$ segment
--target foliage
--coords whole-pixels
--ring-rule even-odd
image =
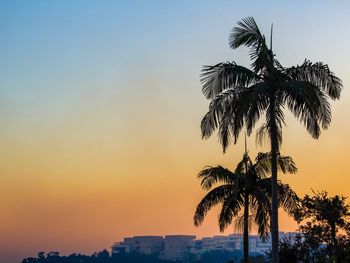
[[[271,179],[266,177],[271,169],[271,154],[267,153],[259,153],[254,164],[246,153],[233,172],[221,166],[211,167],[206,167],[198,174],[198,178],[201,179],[201,185],[204,190],[209,190],[206,195],[197,206],[194,217],[194,223],[197,227],[202,223],[208,211],[217,204],[223,204],[218,218],[218,223],[221,232],[236,218],[235,227],[243,232],[243,239],[244,261],[248,262],[249,247],[248,235],[249,229],[252,222],[256,223],[261,239],[267,239],[270,231],[271,183]],[[294,191],[288,185],[278,182],[278,189],[279,197],[278,204],[286,210],[289,214],[293,215],[298,208],[299,199]],[[295,173],[297,169],[291,157],[287,157],[278,155],[278,168],[283,172]],[[215,184],[220,185],[214,188]]]
[[[296,215],[296,218],[300,224],[299,229],[299,234],[293,237],[283,239],[280,243],[280,258],[281,262],[330,262],[343,263],[350,262],[350,224],[349,220],[350,214],[350,207],[346,202],[346,197],[337,195],[332,197],[328,196],[328,192],[323,191],[315,193],[313,196],[306,195],[302,200],[300,209]]]
[[[261,129],[261,133],[267,133],[271,138],[271,125],[273,121],[277,125],[277,134],[281,140],[282,127],[285,122],[285,118],[282,108],[288,108],[299,121],[305,125],[308,131],[314,138],[318,138],[320,134],[320,128],[327,128],[331,120],[331,111],[328,99],[339,99],[342,88],[342,82],[329,70],[329,66],[320,62],[314,63],[306,60],[300,65],[287,68],[282,66],[273,53],[272,49],[267,46],[266,39],[259,29],[255,21],[251,16],[240,21],[237,27],[233,28],[230,38],[230,48],[237,48],[243,45],[249,47],[252,61],[251,69],[238,65],[234,62],[219,63],[213,66],[204,66],[201,74],[202,90],[206,98],[211,99],[208,113],[204,116],[201,125],[203,139],[211,136],[215,129],[218,129],[219,140],[225,150],[233,138],[236,143],[241,130],[245,126],[249,135],[259,119],[265,114],[266,122]],[[269,111],[272,106],[274,110],[272,117]]]
[[[329,197],[327,192],[323,191],[317,193],[313,196],[306,195],[302,200],[302,206],[296,218],[298,222],[305,221],[307,222],[300,227],[301,233],[312,233],[321,243],[325,243],[329,245],[336,245],[337,241],[336,235],[342,230],[345,231],[350,217],[350,211],[349,213],[350,206],[346,202],[346,197],[337,195],[333,197]]]
[[[24,259],[21,263],[170,263],[173,261],[159,260],[156,255],[147,255],[135,253],[128,253],[114,254],[110,256],[107,250],[104,250],[93,254],[90,256],[78,254],[72,254],[68,256],[59,256],[58,252],[51,252],[46,255],[42,252],[38,254],[38,257],[34,258],[32,257]]]
[[[238,217],[240,212],[244,207],[244,194],[249,194],[248,204],[253,217],[253,221],[257,224],[259,233],[262,238],[267,238],[269,231],[269,217],[271,185],[270,178],[267,177],[271,169],[270,160],[272,156],[268,153],[259,153],[256,158],[255,163],[252,162],[248,155],[245,154],[233,172],[228,169],[221,166],[211,167],[206,167],[198,173],[198,178],[201,179],[201,187],[205,190],[209,191],[197,206],[194,218],[194,223],[197,227],[202,223],[207,212],[214,206],[220,203],[222,207],[218,220],[220,231],[223,231],[232,221],[234,217]],[[279,205],[285,209],[289,214],[293,215],[298,208],[298,198],[295,192],[287,185],[280,182],[278,183],[280,196]],[[297,169],[294,162],[290,156],[278,156],[278,167],[283,173],[295,173]],[[242,229],[240,223],[236,221],[238,228]],[[215,189],[214,184],[220,184]],[[244,170],[247,163],[247,172]]]
[[[135,253],[126,253],[114,254],[110,256],[107,250],[104,250],[93,254],[90,256],[78,254],[72,254],[68,256],[60,256],[58,252],[51,252],[46,255],[44,252],[40,252],[37,257],[33,258],[34,257],[27,258],[22,261],[22,263],[173,263],[173,261],[162,260],[157,257],[157,255],[147,255]],[[209,251],[203,254],[200,260],[196,260],[194,255],[192,259],[190,256],[186,262],[193,263],[229,263],[238,263],[242,257],[242,251],[237,250],[233,251],[221,250],[215,250],[213,251]],[[255,263],[264,263],[267,261],[263,261],[263,257],[259,256],[254,257],[250,257],[250,262]]]

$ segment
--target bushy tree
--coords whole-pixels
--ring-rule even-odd
[[[296,218],[299,224],[299,233],[296,237],[291,237],[281,240],[280,245],[280,258],[281,262],[286,262],[295,263],[300,262],[311,263],[315,262],[322,263],[346,263],[350,262],[350,211],[350,207],[346,202],[346,197],[340,195],[330,196],[324,191],[315,193],[311,196],[307,195],[302,199],[300,209],[296,214]]]

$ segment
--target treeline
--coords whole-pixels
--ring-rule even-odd
[[[46,254],[43,252],[38,253],[37,257],[30,257],[23,260],[22,263],[140,263],[138,262],[145,263],[174,263],[171,261],[162,260],[158,259],[156,255],[145,255],[137,253],[125,253],[110,255],[107,250],[104,250],[93,254],[89,256],[88,255],[76,254],[75,253],[67,256],[62,256],[57,252],[51,252]]]
[[[174,263],[174,261],[164,260],[159,259],[157,255],[147,255],[136,253],[126,253],[112,254],[111,256],[107,250],[103,250],[103,251],[95,253],[89,256],[80,254],[72,254],[68,256],[62,256],[57,252],[51,252],[46,254],[43,252],[38,253],[37,257],[30,257],[23,260],[22,263]],[[223,262],[237,263],[241,261],[242,255],[242,251],[225,251],[219,250],[217,251],[211,251],[204,254],[200,260],[196,259],[196,256],[192,254],[188,254],[185,262],[192,263],[225,263]],[[256,257],[252,257],[251,262],[261,263],[265,263],[264,257],[260,256]]]

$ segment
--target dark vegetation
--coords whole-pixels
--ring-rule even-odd
[[[162,260],[158,259],[157,255],[146,255],[135,253],[124,253],[113,255],[111,256],[107,250],[103,250],[103,251],[95,253],[89,256],[80,254],[72,254],[68,256],[60,256],[58,252],[51,252],[46,255],[44,252],[40,252],[37,257],[33,258],[27,258],[22,261],[22,263],[173,263],[170,261]]]
[[[301,202],[301,207],[296,215],[296,219],[300,224],[298,230],[299,234],[293,238],[287,238],[280,242],[280,252],[281,262],[318,262],[345,263],[350,262],[350,206],[346,201],[346,197],[337,195],[330,197],[327,192],[323,191],[314,194],[314,196],[306,195]]]
[[[200,171],[198,177],[201,181],[202,188],[209,191],[197,206],[194,217],[194,225],[199,226],[203,221],[205,216],[210,209],[219,203],[223,204],[218,219],[220,231],[222,231],[231,224],[233,219],[236,218],[235,226],[238,230],[242,230],[243,234],[243,253],[244,261],[248,263],[249,251],[249,241],[248,236],[251,223],[255,223],[258,227],[258,233],[262,239],[267,239],[270,232],[270,225],[271,189],[272,188],[270,175],[271,169],[271,154],[267,153],[258,153],[254,164],[248,155],[247,150],[238,164],[235,170],[231,171],[221,166],[211,167],[207,167]],[[295,192],[286,184],[284,184],[279,181],[277,185],[279,197],[278,205],[292,216],[298,208],[298,203],[299,199]],[[295,173],[297,169],[291,157],[278,155],[278,169],[284,173]],[[218,183],[219,185],[214,188]]]
[[[37,257],[33,258],[33,257],[24,259],[21,263],[174,263],[174,261],[163,260],[159,259],[157,255],[147,255],[135,253],[123,253],[111,255],[110,256],[107,250],[103,250],[103,251],[95,253],[90,256],[78,254],[74,254],[67,256],[60,256],[58,252],[51,252],[47,254],[43,252],[39,252]],[[187,262],[200,263],[217,263],[221,262],[224,263],[229,262],[236,263],[240,262],[240,258],[242,257],[242,251],[225,251],[219,250],[205,253],[201,260],[196,260],[194,255],[189,254],[187,258]]]

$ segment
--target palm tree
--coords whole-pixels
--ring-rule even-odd
[[[234,62],[226,62],[211,66],[204,66],[201,77],[202,91],[207,98],[212,100],[208,112],[204,117],[201,123],[202,137],[207,138],[211,136],[214,130],[218,129],[219,140],[225,151],[230,142],[232,137],[235,144],[244,125],[249,135],[260,117],[264,115],[266,121],[259,130],[259,136],[266,134],[270,140],[271,152],[271,168],[272,192],[271,219],[272,253],[273,263],[278,263],[278,231],[277,158],[282,140],[282,126],[285,122],[283,110],[286,106],[306,128],[313,138],[319,138],[321,127],[325,129],[329,127],[331,120],[331,112],[329,100],[339,99],[342,88],[342,82],[330,71],[328,66],[320,62],[315,63],[305,60],[303,64],[287,68],[283,67],[276,58],[272,50],[272,40],[268,48],[265,36],[261,33],[255,21],[251,16],[240,21],[237,27],[233,28],[229,40],[230,47],[235,49],[243,45],[250,48],[251,69],[238,65]]]
[[[271,171],[271,154],[259,153],[256,159],[256,163],[254,165],[246,152],[242,160],[237,166],[234,172],[221,166],[211,167],[206,167],[199,173],[198,177],[201,181],[202,188],[209,191],[197,206],[194,217],[194,223],[197,227],[202,223],[207,212],[218,203],[222,203],[222,208],[218,218],[219,227],[221,232],[231,223],[233,218],[236,217],[236,225],[239,229],[243,229],[243,240],[244,262],[248,262],[248,257],[249,245],[248,234],[251,222],[254,221],[258,226],[258,232],[261,238],[266,239],[270,231],[270,218],[269,214],[271,201],[271,180],[265,176]],[[290,214],[294,214],[298,206],[298,197],[288,185],[278,182],[277,187],[279,194],[279,204]],[[295,173],[297,169],[291,157],[278,156],[278,168],[285,173]],[[218,187],[212,188],[216,183],[222,183]],[[239,217],[240,210],[243,210],[243,217]]]

